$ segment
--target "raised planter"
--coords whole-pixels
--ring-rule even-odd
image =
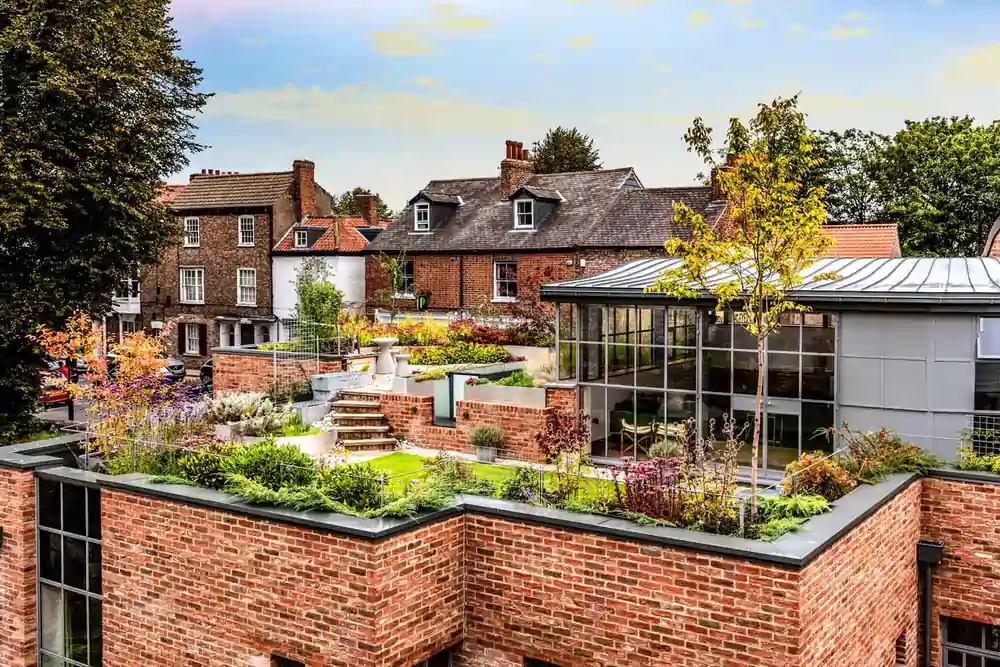
[[[362,388],[371,384],[375,375],[371,372],[349,371],[320,374],[311,376],[310,381],[314,393],[324,394],[328,395],[339,391]]]
[[[324,400],[321,402],[309,402],[294,404],[291,407],[299,413],[302,424],[309,425],[321,420],[330,412],[329,404]]]
[[[544,387],[513,387],[491,384],[467,385],[464,392],[465,400],[490,403],[497,403],[527,407],[540,408],[546,407],[546,393]]]
[[[487,463],[496,463],[498,451],[496,447],[486,447],[476,446],[475,449],[478,462]]]
[[[318,457],[326,456],[332,452],[339,436],[337,431],[331,431],[321,433],[298,436],[279,437],[275,440],[276,444],[294,444],[303,452],[311,456]]]
[[[436,392],[436,386],[447,383],[447,375],[445,378],[434,380],[417,381],[411,378],[394,377],[392,383],[392,389],[394,393],[400,393],[415,396],[434,396]]]
[[[555,353],[554,349],[546,347],[524,346],[517,346],[509,345],[505,347],[512,356],[517,357],[524,357],[526,365],[531,366],[548,365],[554,367],[556,363]]]

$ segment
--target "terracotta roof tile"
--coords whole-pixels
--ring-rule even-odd
[[[315,217],[293,226],[274,247],[275,252],[306,252],[353,253],[361,251],[368,246],[368,240],[357,230],[368,226],[362,218],[354,217],[327,218]],[[325,231],[310,245],[304,248],[295,248],[294,243],[294,232],[298,229],[321,229]],[[340,239],[339,248],[337,242],[337,225],[339,225]]]
[[[208,175],[195,175],[193,179],[172,202],[172,207],[177,211],[216,208],[225,208],[269,206],[275,203],[293,184],[293,171],[281,172],[234,174]]]
[[[827,249],[825,257],[864,258],[901,257],[901,251],[898,233],[898,224],[887,224],[871,223],[867,224],[828,225],[823,226],[827,234],[835,239],[835,244]]]
[[[156,199],[157,203],[165,204],[169,204],[185,189],[186,185],[168,184],[164,184],[163,189]]]

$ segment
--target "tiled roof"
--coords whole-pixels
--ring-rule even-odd
[[[185,189],[186,185],[164,184],[163,189],[156,199],[157,203],[164,204],[169,204]]]
[[[898,226],[893,223],[887,224],[872,223],[868,224],[828,225],[823,227],[828,235],[834,238],[835,243],[825,251],[825,256],[830,257],[876,258],[901,257],[901,251],[898,233]]]
[[[604,218],[614,204],[623,184],[632,174],[632,168],[531,176],[525,186],[551,191],[558,190],[565,200],[555,205],[553,212],[540,222],[537,232],[513,232],[511,202],[502,194],[499,178],[432,181],[421,191],[428,193],[461,197],[463,204],[456,207],[455,212],[431,234],[412,234],[413,206],[409,205],[401,211],[391,226],[368,247],[374,251],[395,251],[406,248],[407,252],[508,251],[574,247],[587,236],[594,223]]]
[[[365,220],[359,217],[313,217],[291,227],[273,249],[277,252],[306,252],[355,253],[364,249],[369,245],[367,239],[357,230],[368,226]],[[294,248],[294,233],[296,229],[316,229],[321,228],[325,230],[310,246],[303,248]],[[339,224],[340,245],[337,244],[337,228]]]
[[[178,211],[217,208],[229,208],[267,206],[274,204],[293,184],[293,171],[280,172],[210,175],[197,175],[172,202],[172,208]]]
[[[711,187],[675,187],[667,188],[627,189],[619,194],[614,205],[604,217],[594,223],[581,245],[587,247],[658,247],[671,238],[690,239],[690,229],[674,222],[674,203],[681,202],[703,216],[709,224],[714,225],[720,220],[726,209],[726,202],[722,200],[713,200]]]

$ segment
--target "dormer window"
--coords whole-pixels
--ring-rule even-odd
[[[417,203],[414,207],[414,231],[421,232],[425,232],[430,231],[430,203]]]
[[[521,199],[514,202],[514,229],[519,230],[530,230],[534,229],[534,201],[530,199]]]
[[[296,230],[294,234],[294,248],[306,248],[308,244],[308,234],[307,230]]]

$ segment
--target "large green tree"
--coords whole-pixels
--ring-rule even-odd
[[[909,121],[878,151],[873,173],[889,216],[899,222],[901,243],[904,254],[931,256],[975,256],[982,251],[990,226],[1000,214],[1000,122],[982,125],[967,117],[936,117],[920,121]]]
[[[882,155],[889,142],[889,137],[872,132],[855,129],[849,129],[843,132],[820,131],[818,150],[822,160],[813,171],[814,180],[825,189],[827,211],[830,221],[860,224],[883,220],[887,213],[887,205],[878,180]]]
[[[335,212],[345,216],[358,217],[362,214],[355,201],[355,195],[374,195],[377,199],[379,219],[390,220],[394,217],[394,213],[385,203],[378,193],[374,193],[369,189],[360,187],[356,187],[351,190],[343,193],[336,198],[335,207]]]
[[[179,40],[169,21],[167,0],[0,0],[0,438],[11,437],[29,421],[37,396],[37,373],[43,366],[42,352],[28,337],[35,326],[60,327],[71,313],[79,310],[97,317],[110,311],[113,289],[139,266],[155,262],[177,231],[167,210],[156,202],[163,177],[185,168],[188,155],[201,149],[195,140],[193,117],[206,102],[206,95],[197,91],[202,74],[192,61],[179,57]]]
[[[535,173],[544,174],[600,170],[602,166],[598,149],[594,148],[594,140],[576,128],[564,128],[559,126],[549,130],[542,140],[534,142],[531,157]]]

